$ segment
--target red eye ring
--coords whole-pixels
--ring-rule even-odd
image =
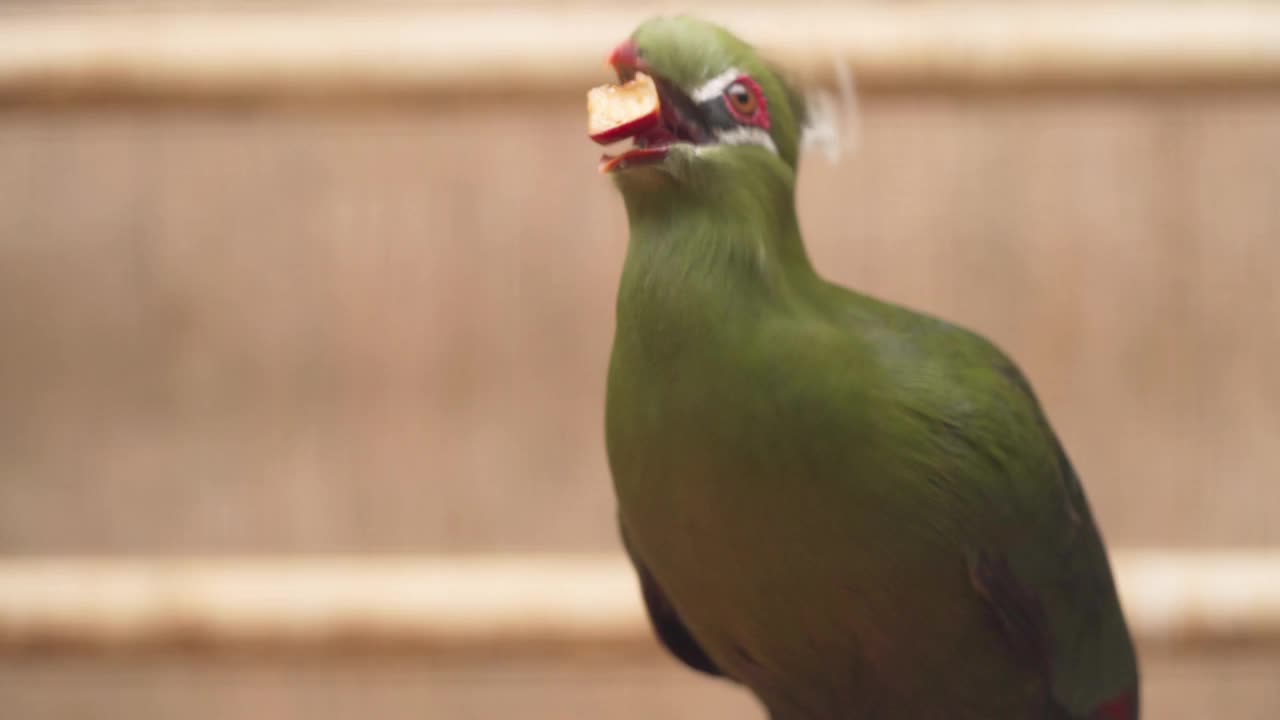
[[[750,76],[742,75],[725,87],[721,94],[725,106],[736,120],[743,125],[750,125],[767,130],[771,129],[767,100],[760,86]]]

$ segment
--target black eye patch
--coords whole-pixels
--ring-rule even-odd
[[[735,118],[726,105],[722,97],[718,96],[697,105],[698,109],[709,128],[713,130],[728,130],[738,127],[742,124]]]

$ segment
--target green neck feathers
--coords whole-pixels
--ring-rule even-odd
[[[796,216],[793,169],[774,157],[750,157],[750,153],[726,152],[695,162],[693,174],[677,180],[661,172],[635,173],[619,179],[629,217],[630,239],[620,300],[627,301],[631,293],[658,293],[713,305],[725,301],[741,302],[743,293],[762,299],[794,294],[816,278],[803,244]],[[681,311],[696,311],[692,306]]]

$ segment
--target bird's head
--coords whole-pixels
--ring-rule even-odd
[[[805,112],[803,99],[746,43],[718,25],[684,16],[652,19],[639,26],[628,39],[614,49],[608,60],[622,81],[629,81],[641,72],[653,79],[660,105],[660,121],[608,138],[612,141],[631,136],[634,146],[619,154],[602,157],[601,170],[613,175],[623,191],[659,186],[688,188],[692,184],[714,191],[717,186],[754,173],[793,179],[798,161],[800,129]]]

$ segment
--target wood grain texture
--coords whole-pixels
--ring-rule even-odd
[[[201,554],[617,550],[601,430],[603,381],[626,224],[618,200],[594,169],[597,150],[585,141],[580,96],[508,103],[427,103],[410,109],[314,114],[251,108],[7,110],[0,118],[0,553]],[[807,158],[801,182],[802,220],[817,266],[830,277],[970,325],[993,336],[1024,365],[1073,456],[1108,539],[1117,546],[1276,545],[1280,466],[1280,292],[1274,279],[1280,233],[1280,97],[1255,93],[958,96],[925,93],[866,98],[859,152],[835,168]],[[568,708],[626,708],[631,717],[751,717],[751,704],[725,688],[652,666],[631,676],[522,668],[445,677],[407,661],[386,667],[203,667],[180,662],[111,666],[24,664],[0,671],[0,699],[21,718],[88,717],[109,706],[130,717],[189,716],[350,717],[376,706],[388,717],[498,717],[514,706],[565,718]],[[1268,717],[1280,713],[1276,657],[1149,661],[1147,704],[1153,718]],[[211,702],[190,708],[189,687],[207,689]]]
[[[461,107],[333,116],[248,112],[8,113],[0,116],[0,395],[0,546],[9,551],[409,551],[578,549],[614,545],[611,502],[600,436],[603,378],[625,230],[620,204],[595,166],[576,104]],[[860,152],[838,167],[807,160],[801,183],[802,220],[819,269],[842,282],[964,322],[992,335],[1024,364],[1075,459],[1112,542],[1143,545],[1274,544],[1280,384],[1271,369],[1280,353],[1280,294],[1272,278],[1280,213],[1270,190],[1280,184],[1280,103],[1268,95],[1148,100],[1114,97],[967,101],[922,95],[867,104]]]

